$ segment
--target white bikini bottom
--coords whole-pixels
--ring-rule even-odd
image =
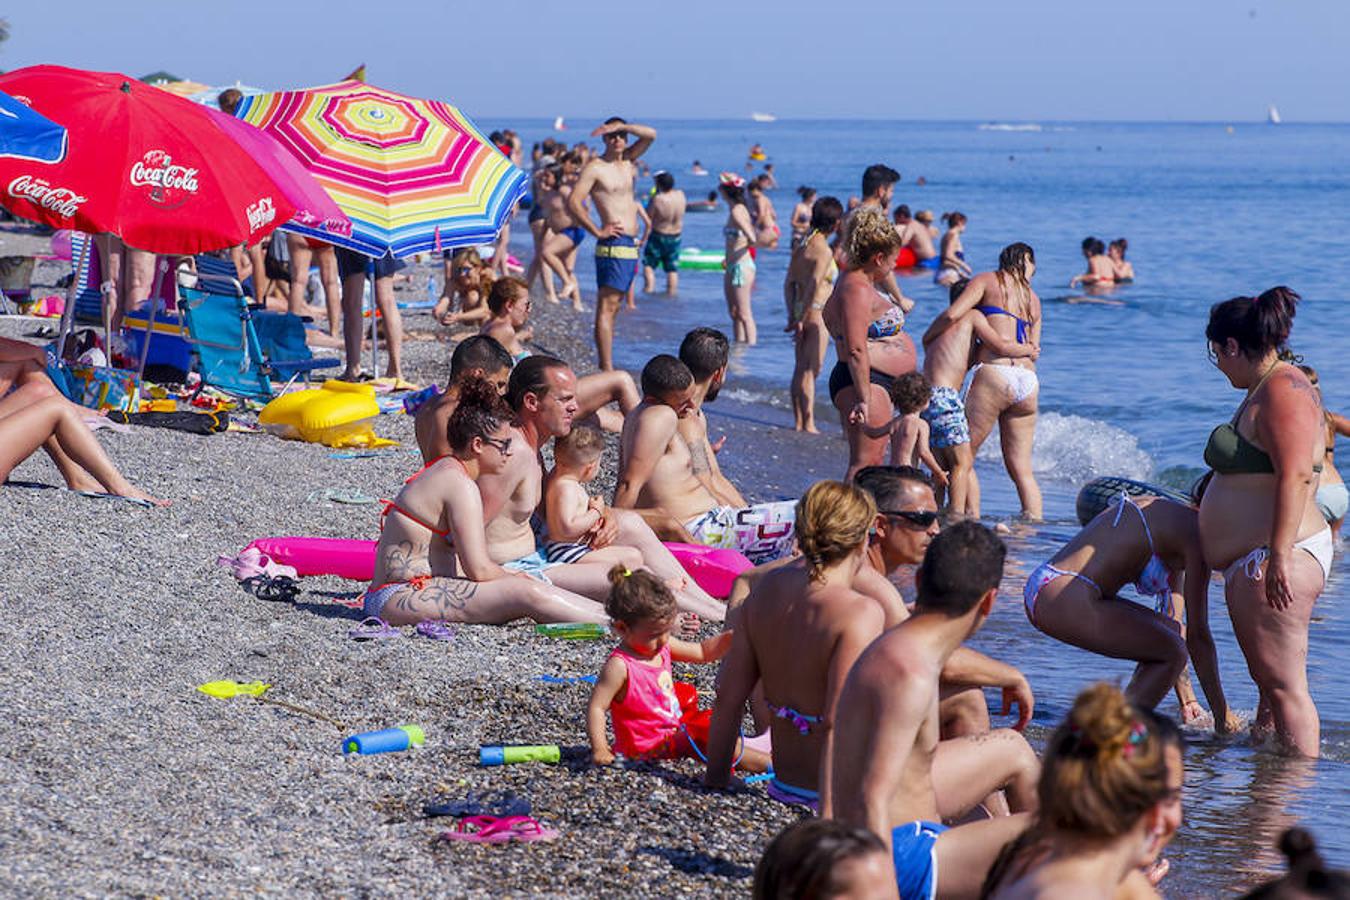
[[[1293,548],[1307,551],[1317,562],[1324,573],[1324,584],[1329,575],[1332,562],[1334,546],[1331,529],[1327,527],[1304,539],[1295,543]],[[1228,582],[1240,571],[1253,581],[1261,581],[1263,576],[1262,567],[1270,555],[1267,546],[1261,546],[1235,561],[1223,571],[1224,581]]]
[[[970,371],[970,383],[973,384],[974,376],[981,368],[987,368],[1002,378],[1007,389],[1012,403],[1018,403],[1028,398],[1037,391],[1039,384],[1036,372],[1032,369],[1011,365],[988,363],[978,363]],[[970,391],[968,386],[962,398]]]

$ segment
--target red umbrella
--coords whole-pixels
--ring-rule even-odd
[[[255,242],[295,215],[296,207],[263,165],[223,132],[204,107],[124,75],[40,65],[0,75],[0,88],[41,114],[67,125],[70,151],[62,162],[49,164],[0,157],[0,203],[17,215],[59,228],[116,234],[132,247],[163,254],[190,254]]]

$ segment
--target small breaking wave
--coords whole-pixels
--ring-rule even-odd
[[[1014,132],[1039,132],[1044,129],[1039,123],[982,123],[977,126],[978,130],[987,131]]]
[[[1033,456],[1033,469],[1039,475],[1076,485],[1104,475],[1114,475],[1139,480],[1147,480],[1154,472],[1154,463],[1150,455],[1139,447],[1137,439],[1128,432],[1106,423],[1083,417],[1043,411],[1038,418]],[[999,434],[996,428],[981,448],[977,458],[983,461],[1002,462]]]

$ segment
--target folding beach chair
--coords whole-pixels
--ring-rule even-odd
[[[340,366],[339,359],[315,359],[306,344],[303,323],[299,318],[288,314],[253,311],[237,279],[204,274],[200,270],[195,278],[185,278],[179,288],[181,297],[180,309],[203,383],[228,393],[249,398],[267,400],[273,396],[272,376],[289,380],[317,369]]]

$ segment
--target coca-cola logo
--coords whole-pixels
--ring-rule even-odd
[[[152,150],[145,153],[142,159],[132,165],[129,175],[130,184],[137,187],[148,187],[149,200],[156,205],[167,208],[179,207],[198,191],[198,169],[174,164],[171,155],[162,150]]]
[[[73,217],[81,205],[89,199],[68,188],[53,185],[44,179],[26,175],[21,175],[12,180],[8,186],[8,196],[25,199],[41,209],[47,210],[59,217],[68,218]]]
[[[273,221],[276,216],[276,210],[271,196],[262,198],[254,204],[250,204],[246,209],[246,213],[251,231],[257,231]]]

